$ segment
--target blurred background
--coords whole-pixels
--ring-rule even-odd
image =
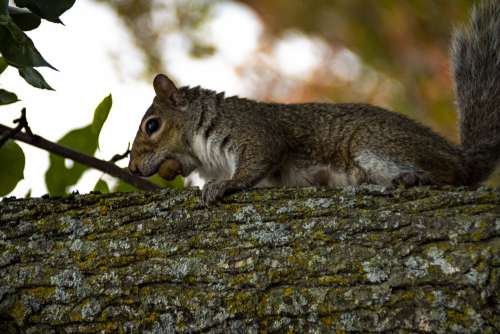
[[[0,115],[0,123],[10,126],[22,107],[27,107],[30,126],[34,132],[55,141],[72,129],[88,123],[97,104],[110,92],[113,96],[113,108],[102,131],[97,156],[106,159],[123,152],[133,140],[141,118],[153,98],[151,82],[156,72],[166,73],[180,85],[200,86],[253,99],[283,102],[327,101],[332,102],[361,102],[379,105],[404,114],[429,126],[453,142],[458,140],[448,49],[452,28],[465,22],[473,0],[335,0],[242,0],[238,1],[220,0],[78,0],[74,6],[61,17],[65,27],[44,21],[39,29],[28,33],[46,59],[58,68],[59,73],[42,67],[40,71],[56,92],[38,90],[24,83],[12,67],[2,75],[2,84],[14,90],[22,101],[2,108]],[[11,194],[23,197],[30,189],[32,197],[46,194],[44,175],[48,165],[48,153],[22,144],[26,157],[25,178]],[[91,191],[102,173],[89,170],[74,188],[81,192]],[[119,163],[125,167],[127,160]]]

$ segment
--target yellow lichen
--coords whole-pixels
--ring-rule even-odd
[[[320,318],[320,320],[323,324],[324,325],[327,327],[331,327],[334,323],[334,318],[332,317],[324,317]]]
[[[466,315],[458,312],[454,310],[447,310],[447,316],[449,321],[456,324],[463,324],[467,322],[468,320]]]
[[[100,206],[99,208],[99,212],[101,216],[105,216],[108,215],[109,209],[107,206]]]
[[[30,295],[34,297],[38,300],[41,301],[46,300],[52,297],[54,293],[55,289],[54,287],[39,287],[35,288],[25,289],[25,293]]]
[[[21,323],[24,321],[26,314],[26,307],[20,302],[18,302],[13,305],[13,306],[8,312],[8,313],[17,323]]]
[[[154,312],[153,312],[149,314],[144,318],[145,323],[146,322],[153,322],[157,320],[158,319],[158,315]]]

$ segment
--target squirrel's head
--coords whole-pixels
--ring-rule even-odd
[[[187,107],[187,103],[173,82],[166,76],[162,74],[158,74],[154,79],[153,84],[156,94],[151,105],[144,115],[134,141],[130,156],[129,169],[132,173],[144,176],[149,176],[155,173],[159,170],[161,165],[169,160],[174,160],[185,155],[186,145],[183,138],[183,115]],[[187,174],[191,172],[180,168],[176,170],[179,174]]]

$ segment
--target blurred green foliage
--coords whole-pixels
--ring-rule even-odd
[[[25,157],[23,152],[20,146],[16,143],[12,141],[7,141],[0,149],[0,161],[3,161],[0,174],[0,197],[8,194],[14,189],[18,182],[24,178],[24,174],[23,174],[25,163]]]
[[[98,147],[98,139],[104,123],[108,116],[112,106],[112,98],[110,94],[98,105],[94,113],[94,117],[92,123],[84,127],[70,131],[57,142],[64,146],[69,147],[82,153],[93,156]],[[49,154],[49,160],[50,164],[45,176],[46,184],[50,195],[63,195],[67,193],[70,187],[76,184],[88,167],[78,163],[71,164],[68,166],[65,162],[65,158],[54,154]]]
[[[102,179],[102,178],[98,180],[98,181],[94,187],[93,191],[103,193],[108,193],[110,192],[108,184]]]

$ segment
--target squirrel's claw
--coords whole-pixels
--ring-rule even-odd
[[[400,187],[407,188],[417,186],[421,186],[433,184],[432,180],[425,173],[419,172],[403,172],[397,177],[392,180],[391,184],[390,189],[396,189]]]

